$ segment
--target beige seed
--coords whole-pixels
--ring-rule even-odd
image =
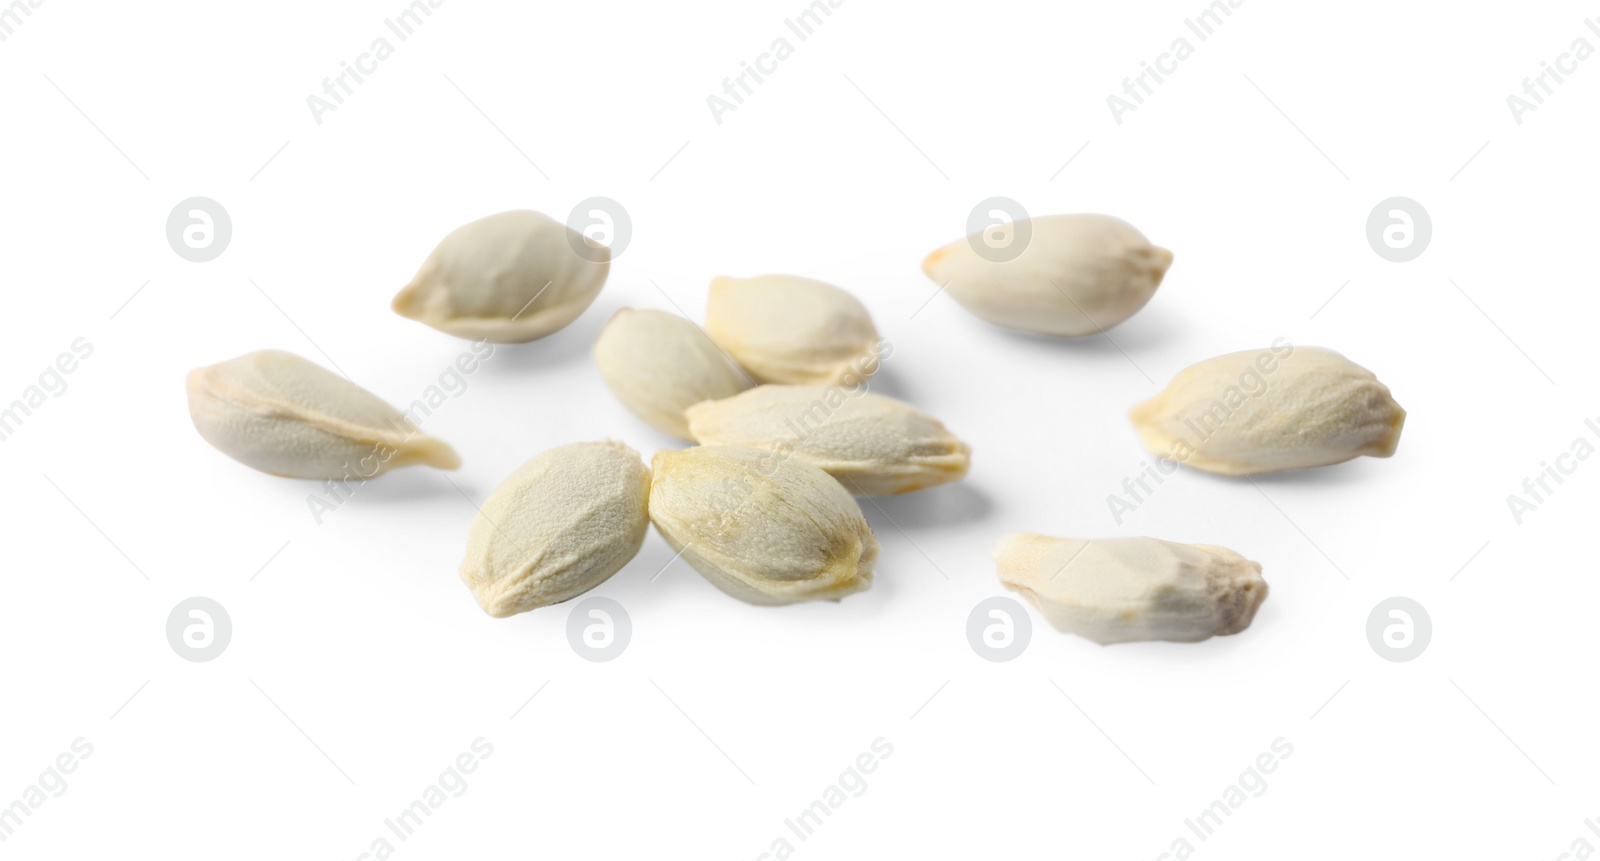
[[[1144,537],[1085,540],[1021,533],[1008,536],[992,551],[1002,584],[1026,597],[1059,630],[1105,644],[1143,640],[1200,641],[1215,635],[1236,634],[1249,626],[1269,590],[1257,564],[1228,549],[1205,545],[1188,545]]]
[[[426,259],[410,283],[393,298],[392,309],[397,313],[458,337],[500,343],[523,343],[549,335],[574,321],[596,298],[608,275],[610,251],[550,217],[534,211],[520,210],[495,214],[469,223],[450,232]]]
[[[816,599],[834,600],[869,587],[878,545],[856,502],[840,484],[818,468],[797,459],[780,460],[759,449],[735,446],[713,446],[659,452],[653,457],[649,516],[668,543],[696,570],[722,591],[752,604],[773,605]]]
[[[484,611],[494,617],[504,617],[572,599],[599,585],[625,566],[639,551],[648,525],[649,471],[635,451],[618,442],[571,443],[539,454],[522,465],[490,495],[472,524],[460,575]]]
[[[242,464],[267,473],[292,478],[370,478],[394,468],[420,464],[455,470],[461,459],[448,444],[422,433],[404,414],[365,389],[297,355],[277,350],[263,350],[189,372],[186,383],[191,418],[203,439]]]
[[[745,279],[717,277],[710,286],[705,330],[715,342],[759,382],[816,385],[844,384],[856,385],[877,371],[882,347],[868,311],[856,297],[838,287],[815,280],[785,275],[768,275]]]
[[[1341,463],[1363,455],[1390,457],[1396,450],[1406,414],[1373,373],[1330,349],[1292,346],[1281,340],[1271,348],[1220,355],[1182,370],[1160,394],[1131,408],[1129,415],[1145,447],[1152,453],[1213,473],[1242,476]]]
[[[1043,216],[1005,224],[936,249],[923,261],[923,272],[972,314],[999,326],[1048,335],[1075,337],[1095,334],[1114,327],[1142,308],[1152,297],[1172,262],[1172,252],[1152,245],[1135,227],[1119,219],[1104,215],[1082,214]],[[1017,242],[1027,243],[1012,260],[980,253],[978,248],[1004,249]]]
[[[657,310],[621,309],[601,330],[592,352],[604,382],[627,408],[660,432],[684,439],[692,439],[685,417],[685,410],[696,403],[733,396],[753,384],[697,325],[678,315]]]
[[[730,398],[698,404],[687,411],[690,436],[705,445],[739,445],[763,449],[780,457],[796,457],[812,463],[840,481],[851,492],[864,495],[897,494],[955,481],[967,474],[971,448],[948,431],[940,422],[900,401],[863,390],[848,391],[839,387],[764,385]]]

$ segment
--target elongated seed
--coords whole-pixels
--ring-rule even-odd
[[[405,415],[367,390],[297,355],[277,350],[263,350],[189,372],[186,383],[191,419],[202,437],[222,452],[252,468],[275,475],[296,478],[370,478],[394,468],[420,464],[455,470],[461,460],[449,445],[420,431]]]
[[[412,280],[392,299],[393,311],[455,336],[498,343],[520,343],[542,338],[568,325],[592,303],[604,284],[609,270],[610,251],[548,216],[526,209],[490,215],[459,227],[447,235],[428,256]]]
[[[940,422],[900,401],[863,390],[850,391],[836,386],[801,386],[763,385],[729,398],[698,404],[687,411],[691,437],[705,445],[741,445],[763,449],[781,457],[797,457],[817,466],[840,481],[850,492],[865,495],[897,494],[955,481],[966,475],[970,460],[970,447],[950,433]]]
[[[1218,356],[1182,370],[1160,394],[1131,408],[1129,415],[1145,447],[1153,453],[1215,474],[1242,476],[1341,463],[1360,456],[1389,457],[1396,451],[1406,414],[1373,373],[1330,349],[1294,346],[1280,340],[1273,347]]]
[[[856,502],[841,485],[818,468],[798,459],[777,459],[758,449],[736,446],[703,446],[680,451],[661,451],[653,459],[649,511],[652,522],[675,550],[710,582],[730,595],[753,604],[774,605],[816,599],[834,600],[869,587],[878,545]]]
[[[1200,641],[1215,635],[1236,634],[1249,626],[1269,589],[1260,574],[1261,566],[1228,549],[1206,545],[1190,545],[1143,537],[1086,540],[1021,533],[1005,537],[993,552],[1000,580],[1008,588],[1023,594],[1059,630],[1105,644],[1143,640]]]
[[[717,277],[710,287],[705,329],[715,342],[759,382],[816,385],[842,384],[854,386],[877,372],[882,348],[869,312],[856,297],[838,287],[818,281],[787,275],[767,275],[745,279]]]
[[[619,310],[600,332],[592,352],[604,382],[625,406],[657,430],[683,439],[691,439],[684,411],[698,402],[731,397],[753,384],[721,351],[697,325],[678,315],[656,310],[624,309]]]
[[[649,472],[636,452],[621,443],[608,441],[569,444],[541,453],[520,466],[487,499],[472,524],[459,574],[483,609],[491,616],[502,617],[569,600],[606,581],[637,554],[648,526]]]
[[[1009,328],[1050,335],[1074,337],[1092,335],[1114,327],[1142,308],[1151,299],[1173,260],[1172,252],[1152,245],[1138,230],[1124,221],[1102,214],[1043,216],[1000,225],[988,232],[953,242],[932,252],[923,263],[923,271],[971,313],[989,322]],[[1013,257],[998,259],[986,249],[1007,247],[1022,242],[1022,250]]]

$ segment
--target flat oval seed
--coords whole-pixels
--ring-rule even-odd
[[[987,235],[976,234],[933,251],[923,262],[924,273],[971,313],[995,325],[1048,335],[1076,337],[1104,332],[1129,318],[1150,300],[1174,259],[1170,251],[1154,246],[1133,226],[1109,215],[1081,214],[1044,216],[1001,225]],[[986,258],[976,250],[992,240],[1000,248],[1012,242],[1028,242],[1017,257],[1003,262]]]
[[[461,459],[449,445],[420,431],[405,415],[367,390],[297,355],[277,350],[263,350],[190,372],[186,381],[189,409],[195,427],[207,442],[237,461],[263,472],[290,478],[370,478],[394,468],[420,464],[455,470]]]
[[[826,471],[853,493],[862,495],[882,495],[903,493],[958,480],[966,474],[970,461],[970,447],[950,433],[941,423],[901,401],[861,390],[850,392],[839,387],[763,385],[730,398],[698,404],[687,411],[690,436],[705,445],[738,445],[759,448],[783,457],[796,456]]]
[[[569,600],[594,588],[626,565],[638,552],[647,529],[650,474],[637,452],[620,443],[608,441],[570,444],[543,452],[523,464],[490,495],[472,524],[460,575],[486,613],[501,618]]]
[[[710,286],[705,330],[715,342],[759,382],[816,385],[856,385],[876,372],[880,363],[878,336],[868,311],[856,297],[838,287],[815,280],[786,275],[768,275],[745,279],[717,277]]]
[[[397,313],[458,337],[501,343],[523,343],[549,335],[571,323],[592,303],[604,284],[609,269],[610,251],[548,216],[526,209],[491,215],[459,227],[447,235],[426,259],[411,282],[394,297],[391,308]],[[586,256],[578,255],[574,243],[582,243],[590,250]]]
[[[1279,343],[1272,348],[1228,354],[1203,361],[1180,372],[1162,393],[1131,408],[1129,415],[1144,446],[1153,453],[1205,471],[1234,477],[1336,464],[1361,456],[1390,457],[1396,450],[1406,414],[1372,372],[1331,350]]]
[[[797,459],[779,460],[758,449],[734,446],[718,446],[659,452],[654,456],[649,505],[650,518],[670,545],[706,579],[730,595],[756,605],[776,605],[816,599],[834,600],[869,587],[878,545],[857,504],[838,482],[817,468]]]
[[[993,551],[1001,584],[1024,595],[1059,630],[1105,644],[1143,640],[1200,641],[1216,635],[1232,635],[1247,628],[1269,592],[1259,565],[1228,549],[1205,545],[1188,545],[1146,537],[1085,540],[1021,533],[1007,536]]]
[[[593,354],[603,380],[623,404],[658,431],[683,439],[692,439],[685,416],[685,409],[702,401],[731,397],[753,384],[697,325],[678,315],[656,310],[637,310],[623,308],[606,324],[595,341]]]

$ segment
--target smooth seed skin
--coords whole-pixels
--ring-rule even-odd
[[[735,445],[658,452],[653,458],[649,510],[651,520],[672,548],[714,585],[735,598],[757,605],[778,605],[818,599],[835,600],[870,587],[878,545],[856,502],[835,479],[800,459],[779,460],[760,450]]]
[[[1337,464],[1361,456],[1390,457],[1397,448],[1406,413],[1373,373],[1330,349],[1279,344],[1267,349],[1227,354],[1203,361],[1180,372],[1161,394],[1134,406],[1128,415],[1148,451],[1206,471],[1232,477]]]
[[[449,445],[420,431],[405,415],[367,390],[297,355],[277,350],[262,350],[189,372],[186,381],[189,410],[194,424],[203,439],[228,456],[259,471],[288,478],[332,479],[350,477],[371,478],[395,468],[421,463],[443,469],[458,469],[461,459]]]
[[[504,617],[569,600],[598,586],[635,558],[648,527],[647,504],[651,474],[636,452],[621,443],[608,441],[569,444],[541,453],[520,466],[491,494],[472,524],[460,576],[484,611],[494,617]]]
[[[948,431],[939,421],[900,401],[863,390],[849,391],[836,386],[762,385],[730,398],[697,404],[687,411],[690,436],[704,445],[741,445],[804,460],[832,475],[850,492],[860,495],[887,495],[903,493],[959,480],[967,474],[971,448]]]
[[[698,402],[731,397],[753,385],[697,325],[678,315],[657,310],[624,309],[618,311],[600,332],[592,353],[604,382],[626,407],[656,430],[681,439],[692,440],[684,411]]]
[[[1150,640],[1197,642],[1218,635],[1231,635],[1247,629],[1269,591],[1259,565],[1224,547],[1190,545],[1143,537],[1085,540],[1020,533],[1005,537],[992,553],[1002,585],[1023,595],[1059,630],[1103,644]]]
[[[865,306],[852,294],[824,282],[787,275],[766,275],[747,279],[716,277],[710,287],[705,329],[714,341],[758,382],[811,385],[859,384],[878,370],[877,331]]]
[[[458,337],[501,343],[524,343],[549,335],[574,321],[597,297],[609,272],[610,252],[548,216],[528,209],[494,214],[459,227],[447,235],[426,259],[411,282],[392,299],[394,312]],[[597,262],[588,261],[574,250],[573,241],[590,248]]]
[[[1053,336],[1081,337],[1109,330],[1143,308],[1155,292],[1174,259],[1171,251],[1152,245],[1135,227],[1121,220],[1104,214],[1050,215],[1023,220],[1031,227],[1031,239],[1018,257],[1002,263],[981,257],[972,245],[986,240],[978,234],[936,249],[923,262],[924,273],[971,313],[998,326]],[[1019,221],[992,229],[999,246],[1015,240]]]

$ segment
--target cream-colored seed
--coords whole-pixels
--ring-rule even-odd
[[[673,549],[710,582],[728,594],[752,604],[775,605],[814,599],[836,599],[870,587],[878,545],[855,500],[838,482],[819,469],[798,459],[783,460],[759,449],[735,446],[712,446],[659,452],[653,457],[649,517]]]
[[[1005,224],[934,250],[923,262],[923,272],[972,314],[1003,327],[1050,335],[1075,337],[1097,334],[1126,320],[1150,300],[1172,262],[1172,252],[1151,244],[1135,227],[1119,219],[1104,215],[1082,214],[1043,216]],[[1027,242],[1018,256],[1002,261],[978,252],[978,247],[1004,249],[1016,242]]]
[[[1129,416],[1147,450],[1212,473],[1240,476],[1336,464],[1361,456],[1390,457],[1396,450],[1406,414],[1373,373],[1330,349],[1292,346],[1281,341],[1269,349],[1228,354],[1203,361],[1180,372],[1162,393],[1131,408]]]
[[[1144,640],[1201,641],[1215,635],[1236,634],[1249,626],[1269,590],[1257,564],[1228,549],[1205,545],[1189,545],[1145,537],[1085,540],[1020,533],[1005,537],[993,552],[1001,582],[1033,603],[1055,628],[1104,644]]]
[[[450,232],[428,256],[411,282],[393,298],[392,307],[396,313],[458,337],[501,343],[523,343],[549,335],[571,323],[592,303],[604,284],[609,269],[610,251],[543,213],[526,210],[499,213],[469,223]]]
[[[710,286],[705,330],[713,340],[759,382],[812,385],[857,384],[875,373],[879,364],[877,331],[866,308],[855,296],[833,285],[809,279],[785,275],[768,275],[745,279],[717,277]]]
[[[369,391],[297,355],[277,350],[262,350],[189,372],[186,382],[189,410],[195,427],[206,441],[232,458],[262,472],[293,478],[370,478],[394,468],[420,464],[455,470],[461,459],[448,444],[422,433],[405,415]]]
[[[639,551],[648,525],[647,504],[651,474],[636,452],[618,442],[571,443],[539,454],[522,465],[491,494],[472,524],[460,575],[484,611],[498,618],[573,599],[599,585],[627,564]]]
[[[624,309],[618,311],[600,332],[592,351],[603,380],[623,404],[658,431],[683,439],[692,439],[685,417],[685,410],[698,402],[730,397],[748,388],[752,383],[697,325],[678,315],[656,310]]]
[[[897,494],[958,480],[967,473],[971,449],[933,418],[900,401],[863,390],[849,391],[837,386],[764,385],[730,398],[698,404],[687,411],[690,437],[705,445],[739,445],[763,449],[780,457],[797,457],[825,470],[853,493],[864,495]]]

